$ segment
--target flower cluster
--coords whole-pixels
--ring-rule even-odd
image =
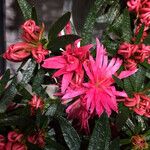
[[[139,93],[135,93],[133,98],[126,98],[125,103],[124,101],[124,105],[128,107],[133,110],[133,111],[139,115],[144,116],[150,118],[150,97],[144,94]]]
[[[137,64],[140,63],[144,62],[146,59],[149,64],[150,62],[150,46],[146,46],[145,44],[132,44],[125,42],[121,44],[118,51],[118,54],[122,55],[124,59],[125,64],[124,64],[127,69],[132,70],[136,68],[137,68]]]
[[[29,142],[36,145],[40,147],[43,147],[45,144],[45,136],[43,132],[41,131],[38,132],[33,134],[34,135],[31,135],[27,136],[27,140],[26,137],[21,133],[19,133],[15,131],[10,131],[7,136],[8,137],[6,137],[2,135],[0,135],[0,150],[27,150],[26,142]]]
[[[27,20],[22,26],[22,36],[21,36],[23,41],[15,44],[10,45],[7,50],[4,54],[3,57],[8,60],[16,62],[20,62],[29,57],[30,56],[31,56],[35,59],[37,63],[41,63],[45,58],[45,56],[49,54],[49,51],[45,49],[40,41],[42,37],[44,29],[44,24],[42,24],[42,27],[37,26],[34,20],[29,19],[31,20]]]
[[[141,40],[142,40],[148,35],[147,32],[149,30],[150,22],[150,1],[148,0],[128,0],[127,3],[127,4],[129,11],[131,11],[135,13],[137,17],[138,24],[135,31],[135,35],[137,35],[139,31],[139,29],[143,23],[145,25],[143,35]]]
[[[103,112],[106,112],[110,117],[112,110],[118,113],[117,101],[117,97],[128,97],[124,91],[117,91],[113,85],[114,81],[112,77],[114,75],[121,79],[125,78],[135,73],[137,69],[130,71],[122,71],[118,76],[117,71],[122,64],[122,60],[118,58],[112,58],[112,60],[108,61],[108,56],[106,51],[102,44],[101,45],[97,38],[96,59],[95,61],[93,57],[90,53],[90,48],[94,46],[92,44],[79,47],[77,46],[76,42],[72,45],[67,46],[66,50],[62,52],[62,56],[57,56],[48,58],[44,60],[43,68],[60,69],[54,73],[53,77],[57,77],[62,75],[61,91],[62,97],[62,104],[70,104],[66,110],[67,114],[70,119],[75,119],[79,120],[82,128],[86,129],[87,133],[89,131],[88,122],[89,118],[96,115],[100,117]]]

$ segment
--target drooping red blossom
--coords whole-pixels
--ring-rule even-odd
[[[5,148],[5,143],[6,145],[5,141],[5,137],[2,135],[0,135],[0,150],[4,150]]]
[[[144,94],[139,93],[135,93],[133,98],[131,98],[127,97],[124,102],[124,105],[128,107],[133,110],[133,111],[139,115],[144,116],[150,118],[150,97]]]
[[[40,109],[43,110],[44,106],[44,101],[39,97],[35,95],[34,95],[32,99],[30,99],[32,100],[27,103],[29,104],[31,111],[31,113],[34,114],[36,110]]]
[[[45,68],[56,69],[60,69],[54,73],[53,77],[58,77],[62,75],[63,75],[62,80],[61,88],[61,92],[64,93],[67,88],[69,84],[72,79],[73,75],[77,76],[81,76],[82,73],[83,75],[83,67],[82,67],[85,60],[88,59],[89,51],[89,49],[93,47],[93,45],[91,44],[79,47],[77,46],[78,44],[76,43],[80,41],[76,41],[73,45],[70,45],[70,44],[67,46],[65,51],[63,51],[61,56],[56,56],[45,59],[43,65],[41,66]]]
[[[38,132],[33,134],[27,137],[29,138],[27,138],[28,142],[29,142],[33,144],[37,145],[42,148],[45,146],[45,135],[43,131],[38,131]]]
[[[16,62],[20,62],[24,60],[25,59],[30,56],[31,47],[28,43],[22,42],[21,42],[14,44],[10,45],[4,54],[3,57],[8,60]]]
[[[45,58],[45,56],[49,54],[49,51],[43,48],[42,44],[38,44],[38,46],[37,47],[33,47],[31,51],[33,58],[35,59],[37,63],[41,63]]]
[[[121,44],[118,51],[118,54],[122,55],[124,59],[125,64],[124,64],[127,69],[132,70],[136,68],[137,68],[137,64],[140,63],[144,62],[146,60],[149,64],[148,60],[150,59],[150,46],[146,46],[145,44],[132,44],[124,42],[124,43]]]
[[[20,142],[22,140],[23,136],[23,134],[18,133],[15,131],[11,131],[8,133],[8,137],[7,137],[9,142]]]
[[[27,148],[23,143],[15,142],[7,142],[5,147],[6,148],[2,150],[27,150]]]
[[[21,26],[23,31],[22,35],[22,39],[25,41],[30,43],[34,43],[40,41],[41,38],[44,30],[44,24],[42,24],[42,27],[40,27],[37,25],[36,24],[34,20],[30,19],[28,20]]]
[[[89,60],[84,61],[84,68],[89,80],[89,81],[78,86],[69,87],[66,92],[62,98],[65,104],[73,100],[73,104],[69,106],[67,110],[69,116],[73,106],[77,107],[80,106],[76,104],[79,104],[85,107],[85,112],[83,108],[84,114],[82,111],[82,114],[86,117],[83,117],[79,116],[79,119],[84,119],[79,122],[83,123],[87,123],[88,117],[86,112],[89,112],[89,117],[92,115],[97,115],[100,117],[105,110],[109,117],[110,116],[112,111],[113,110],[117,112],[118,112],[117,101],[117,97],[127,97],[126,93],[123,91],[121,92],[116,90],[114,86],[113,87],[114,81],[111,75],[116,75],[119,79],[125,78],[135,73],[138,70],[128,71],[123,71],[118,75],[117,76],[117,71],[120,67],[122,63],[122,61],[118,58],[113,58],[109,63],[108,61],[108,57],[106,51],[102,45],[100,44],[98,38],[97,41],[97,45],[96,60],[91,56],[90,55]],[[79,100],[74,102],[74,98],[80,97],[78,96],[82,97],[83,101]],[[75,112],[74,117],[74,118],[78,117]],[[85,127],[89,127],[88,126],[87,124],[83,126]],[[73,116],[72,112],[70,116]],[[84,102],[85,104],[82,103]]]

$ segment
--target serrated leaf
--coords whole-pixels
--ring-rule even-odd
[[[69,149],[74,150],[79,150],[80,148],[81,141],[80,140],[79,136],[75,130],[68,121],[69,120],[67,120],[64,118],[60,116],[58,117],[57,117],[62,131],[65,141],[67,144],[69,148]]]
[[[37,13],[35,7],[32,7],[31,18],[35,21],[37,25],[39,24],[38,19]]]
[[[109,121],[107,115],[105,113],[99,118],[100,119],[96,121],[96,124],[91,137],[89,143],[88,150],[109,150],[110,134]]]
[[[31,17],[32,8],[31,7],[29,3],[25,0],[17,0],[23,15],[25,20],[32,18]]]
[[[143,23],[139,31],[137,37],[136,35],[136,39],[135,44],[139,44],[143,35],[144,30],[145,26]]]
[[[50,41],[58,36],[58,35],[66,25],[69,21],[71,16],[71,14],[72,13],[68,12],[66,13],[55,22],[50,29],[48,34],[48,38]]]
[[[117,84],[117,85],[123,89],[123,81],[115,76],[113,74],[113,78]]]
[[[122,39],[125,41],[130,42],[130,41],[132,37],[131,29],[130,16],[129,12],[126,8],[123,13],[123,17],[122,24],[121,29],[122,27]]]
[[[67,45],[72,43],[81,37],[77,36],[78,35],[62,35],[64,36],[60,36],[54,39],[48,43],[47,48],[53,51],[53,48],[55,50],[59,50],[59,48],[63,48]]]

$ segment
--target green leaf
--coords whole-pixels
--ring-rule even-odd
[[[29,82],[33,75],[34,69],[35,71],[36,63],[34,60],[31,60],[28,64],[27,68],[25,68],[27,69],[23,71],[22,76],[23,76],[20,84],[24,85],[24,86]]]
[[[147,39],[144,39],[143,43],[147,45],[150,45],[150,32],[149,35],[145,38]]]
[[[129,12],[126,8],[123,13],[123,17],[122,24],[121,29],[122,27],[122,39],[125,41],[130,42],[130,41],[132,37],[131,29],[130,16]]]
[[[129,77],[125,79],[124,80],[124,89],[127,93],[129,97],[132,97],[133,95],[134,89]]]
[[[66,25],[69,21],[70,19],[71,14],[72,13],[68,12],[66,13],[55,22],[50,29],[48,34],[48,38],[50,41],[58,36],[58,35]]]
[[[17,0],[23,15],[25,20],[32,18],[31,17],[32,9],[29,3],[25,0]]]
[[[110,147],[109,149],[112,150],[120,150],[119,143],[119,138],[114,139],[112,142],[111,140]]]
[[[117,85],[123,89],[123,81],[115,76],[113,74],[113,78],[117,84]]]
[[[91,137],[90,140],[88,150],[109,150],[110,134],[109,121],[107,115],[105,113],[98,119],[100,120],[97,120],[96,124]]]
[[[77,36],[78,35],[62,35],[64,36],[60,36],[54,39],[48,43],[47,48],[53,51],[53,48],[55,50],[59,50],[59,48],[63,48],[67,45],[72,43],[81,37]]]
[[[4,94],[0,101],[0,113],[4,113],[6,111],[7,107],[8,104],[12,101],[14,97],[17,93],[16,84],[16,79],[14,79],[7,89],[6,89]]]
[[[80,148],[81,141],[80,140],[79,136],[75,130],[68,121],[64,118],[60,116],[58,117],[57,117],[62,131],[65,141],[67,144],[68,145],[69,149],[74,150],[79,150]]]
[[[10,70],[8,69],[4,74],[0,80],[0,96],[5,90],[5,88],[10,78]]]
[[[38,19],[37,13],[35,7],[32,7],[31,18],[35,21],[37,25],[39,24]]]
[[[106,0],[105,0],[95,0],[93,7],[92,5],[91,8],[87,17],[85,21],[85,23],[83,27],[82,34],[81,33],[82,37],[83,41],[82,39],[82,45],[84,45],[90,42],[91,42],[92,35],[94,28],[94,27],[98,13],[99,12],[100,14],[98,15],[102,15],[103,11],[104,8],[105,10],[105,7],[103,7],[106,1],[107,2]]]
[[[142,68],[140,65],[138,70],[135,74],[134,76],[135,78],[134,82],[135,80],[134,84],[135,82],[134,87],[135,91],[137,92],[141,91],[139,90],[142,89],[142,85],[144,84],[146,71],[143,67]]]
[[[143,23],[142,25],[137,36],[136,35],[136,39],[135,44],[139,44],[141,40],[144,30],[145,26]]]

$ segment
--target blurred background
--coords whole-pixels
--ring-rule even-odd
[[[61,15],[68,11],[72,11],[72,19],[76,29],[79,35],[82,29],[84,22],[90,8],[94,2],[96,0],[28,0],[29,3],[36,8],[38,16],[41,21],[45,23],[46,27],[46,30],[48,30],[53,22],[57,20]],[[0,26],[0,54],[2,54],[8,46],[9,45],[18,41],[19,40],[20,32],[19,28],[20,26],[23,22],[23,18],[21,12],[21,11],[18,5],[17,0],[0,0],[0,21],[1,19]],[[16,69],[19,65],[19,63],[7,62],[6,64],[0,57],[0,74],[2,74],[6,65],[7,68],[11,68],[12,73],[15,73]],[[102,32],[101,26],[100,28],[96,24],[96,29],[93,34],[97,36],[97,35],[100,36]]]

